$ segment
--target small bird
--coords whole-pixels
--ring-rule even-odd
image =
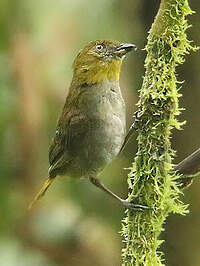
[[[83,177],[89,179],[90,182],[122,203],[127,208],[142,210],[148,207],[132,203],[121,198],[105,187],[98,178],[99,175],[105,166],[113,160],[118,154],[123,145],[126,134],[125,104],[120,89],[119,80],[122,62],[126,54],[131,51],[136,49],[135,44],[121,43],[117,41],[97,40],[89,43],[79,52],[74,61],[73,66],[73,76],[68,95],[61,114],[57,124],[56,133],[49,151],[49,177],[30,205],[30,209],[33,204],[43,196],[56,177],[64,175],[79,178]]]

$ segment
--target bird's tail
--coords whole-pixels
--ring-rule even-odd
[[[56,178],[49,177],[44,183],[41,188],[39,192],[36,195],[32,201],[29,205],[28,209],[30,209],[28,210],[32,209],[33,205],[42,197],[44,196],[47,190],[54,180]]]

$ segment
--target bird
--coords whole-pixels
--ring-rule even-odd
[[[73,63],[73,76],[66,100],[60,116],[58,120],[54,137],[49,150],[49,163],[48,178],[38,193],[30,204],[28,209],[31,209],[34,203],[38,201],[45,193],[57,176],[69,176],[75,178],[87,178],[91,183],[116,199],[126,208],[136,210],[142,210],[148,208],[147,206],[133,203],[121,198],[103,185],[98,177],[106,165],[110,163],[116,158],[120,151],[126,138],[126,116],[125,103],[120,89],[119,80],[122,63],[128,52],[137,50],[136,45],[129,43],[122,43],[118,41],[102,40],[96,40],[88,43],[77,55]]]

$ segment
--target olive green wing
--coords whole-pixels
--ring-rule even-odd
[[[56,134],[50,147],[49,154],[49,164],[50,162],[49,171],[49,177],[54,177],[59,174],[62,174],[67,168],[72,159],[73,150],[79,150],[79,146],[86,133],[86,129],[87,121],[86,117],[78,112],[73,113],[69,112],[67,119],[62,116],[59,121],[57,127]]]
[[[64,108],[62,113],[58,121],[56,129],[56,133],[49,150],[49,176],[51,177],[55,177],[59,172],[59,168],[62,168],[67,162],[67,158],[64,159],[63,157],[65,154],[65,158],[67,153],[69,143],[70,127],[70,122],[71,118],[69,109],[68,108]]]
[[[64,132],[62,131],[58,128],[56,131],[56,134],[53,140],[49,150],[49,165],[50,163],[49,170],[49,176],[51,177],[55,177],[57,174],[57,169],[61,167],[62,160],[67,144],[68,132]]]
[[[54,164],[61,156],[63,154],[66,141],[67,134],[62,132],[57,129],[56,132],[56,134],[53,140],[49,150],[49,160],[50,166]]]

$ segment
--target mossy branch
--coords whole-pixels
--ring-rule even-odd
[[[179,198],[181,191],[176,181],[179,177],[173,170],[172,160],[174,155],[170,142],[171,130],[174,128],[180,129],[182,124],[176,118],[180,111],[178,104],[178,98],[180,97],[177,78],[175,70],[178,65],[184,62],[184,55],[188,53],[190,49],[194,49],[188,40],[185,31],[189,27],[185,17],[192,12],[188,5],[188,0],[162,0],[160,6],[158,13],[150,31],[146,48],[147,54],[145,65],[146,71],[139,97],[138,109],[135,115],[138,145],[138,151],[130,173],[128,177],[128,183],[130,192],[128,197],[129,201],[136,201],[140,204],[144,204],[150,206],[152,210],[136,213],[129,210],[126,217],[123,221],[122,233],[124,240],[125,247],[122,251],[122,264],[127,266],[140,265],[146,265],[151,266],[164,265],[163,253],[157,250],[163,241],[159,239],[160,233],[164,230],[163,225],[167,217],[171,213],[177,213],[183,215],[187,213],[187,206],[182,203]]]

